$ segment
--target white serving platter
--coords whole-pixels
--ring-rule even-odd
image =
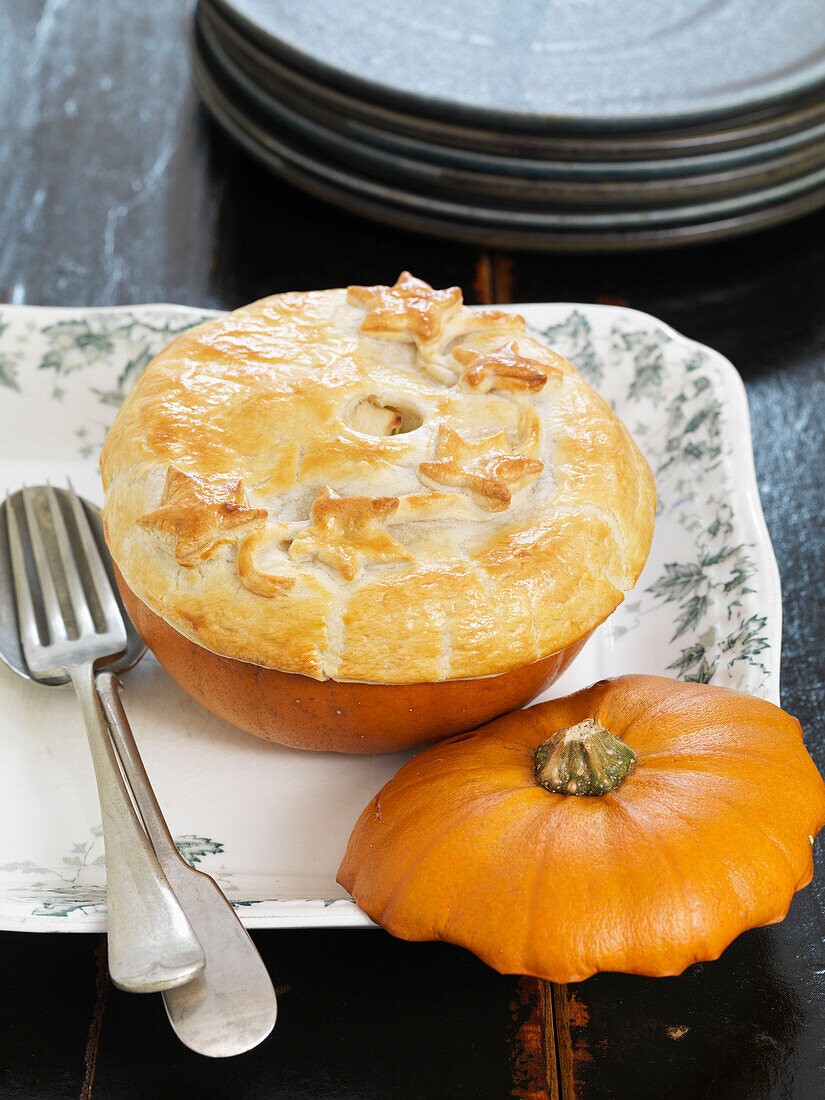
[[[619,307],[537,303],[513,307],[560,352],[570,358],[626,421],[654,470],[660,499],[652,555],[634,591],[593,637],[572,667],[548,694],[563,694],[603,677],[640,671],[715,682],[778,701],[781,618],[780,580],[757,494],[745,390],[735,368],[718,353],[688,340],[648,315]],[[188,859],[219,882],[249,927],[340,927],[372,924],[334,880],[350,831],[364,805],[410,754],[366,757],[301,752],[263,743],[211,715],[171,681],[150,654],[124,676],[124,701],[150,777],[177,843]],[[100,310],[0,306],[0,490],[70,478],[81,495],[101,503],[97,453],[119,403],[147,361],[179,332],[213,314],[168,304]],[[38,687],[0,665],[0,930],[95,931],[106,927],[105,868],[97,795],[80,716],[70,689]]]

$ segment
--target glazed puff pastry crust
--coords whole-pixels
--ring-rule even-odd
[[[570,364],[539,341],[516,314],[465,308],[460,289],[436,290],[405,272],[394,285],[275,295],[185,332],[150,363],[121,408],[103,446],[101,467],[106,496],[103,516],[113,556],[131,590],[178,631],[214,653],[319,679],[406,683],[494,675],[533,662],[583,637],[613,611],[641,572],[652,538],[656,495],[651,472],[624,425]]]

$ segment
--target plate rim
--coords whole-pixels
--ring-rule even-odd
[[[315,82],[307,75],[286,67],[263,51],[252,41],[246,38],[213,8],[201,3],[196,6],[188,34],[201,33],[213,47],[216,35],[220,40],[221,55],[231,55],[236,66],[243,67],[226,45],[225,32],[242,44],[242,52],[259,54],[254,63],[279,70],[276,81],[297,82],[292,89],[319,106],[326,104],[326,109],[343,116],[352,124],[381,129],[389,125],[393,132],[416,133],[424,141],[422,124],[440,127],[438,143],[489,154],[492,147],[497,149],[505,135],[477,127],[463,128],[453,120],[422,120],[421,116],[408,115],[389,107],[357,100],[343,91]],[[763,129],[785,134],[807,129],[812,113],[818,121],[825,115],[825,97],[814,98],[809,94],[808,98],[788,100],[788,110],[783,113],[755,110],[742,117],[732,132],[730,120],[723,121],[723,131],[688,127],[655,134],[638,134],[629,139],[621,134],[605,139],[603,134],[573,135],[566,134],[518,135],[533,148],[541,148],[543,157],[547,143],[559,145],[555,156],[572,159],[579,153],[594,146],[611,150],[613,159],[625,157],[629,142],[632,148],[666,150],[665,159],[675,150],[689,149],[691,140],[710,138],[722,139],[721,148],[748,147],[750,133],[760,142]],[[521,158],[530,156],[522,149],[520,153],[507,154]],[[216,20],[222,24],[220,31],[211,27]],[[508,130],[506,138],[513,138],[513,132]]]
[[[738,236],[770,228],[812,212],[825,204],[825,167],[814,174],[823,182],[811,184],[810,177],[804,178],[805,188],[796,187],[797,195],[771,202],[758,192],[760,203],[748,203],[749,209],[718,218],[680,222],[673,218],[670,225],[576,229],[557,226],[550,229],[527,224],[503,225],[492,219],[480,222],[470,208],[450,217],[430,209],[438,200],[423,203],[407,192],[397,201],[383,193],[392,189],[378,182],[367,181],[316,160],[267,134],[262,142],[249,130],[248,119],[241,123],[234,116],[239,112],[231,105],[224,111],[225,97],[218,91],[221,103],[216,105],[213,78],[202,71],[194,70],[195,80],[205,107],[217,125],[257,161],[283,181],[314,198],[364,218],[401,229],[457,241],[544,252],[577,253],[593,251],[610,252],[679,247]],[[284,155],[269,146],[276,145],[288,152]],[[343,176],[347,175],[354,181],[351,185]]]
[[[624,148],[611,144],[601,160],[591,155],[596,142],[571,137],[545,139],[544,144],[561,142],[555,153],[532,156],[526,152],[493,152],[486,140],[484,146],[458,145],[443,132],[437,140],[402,130],[394,121],[404,116],[387,111],[383,124],[375,119],[358,118],[349,105],[318,102],[292,88],[282,102],[269,83],[261,82],[245,68],[213,27],[211,16],[201,17],[205,9],[200,8],[188,29],[189,47],[203,57],[206,48],[217,66],[252,99],[259,103],[284,102],[295,113],[302,111],[297,102],[313,104],[302,116],[320,127],[345,135],[352,133],[356,142],[435,164],[496,174],[508,163],[510,173],[544,179],[541,169],[544,164],[557,169],[546,178],[566,178],[565,165],[574,164],[583,178],[609,178],[617,168],[631,168],[639,178],[669,178],[681,171],[685,175],[693,164],[698,173],[715,171],[714,164],[736,167],[782,155],[810,141],[809,134],[825,123],[825,98],[744,127],[744,131],[711,132],[703,136],[722,138],[722,147],[690,150],[685,134],[674,140],[676,151],[659,152],[666,147],[649,137],[633,156],[628,155],[627,141]],[[453,124],[450,131],[453,136],[461,129]],[[490,139],[496,135],[476,130]],[[465,140],[473,131],[463,131]]]
[[[497,108],[481,108],[443,98],[402,91],[376,80],[354,74],[313,56],[270,33],[233,8],[224,0],[198,0],[197,5],[215,9],[229,22],[264,50],[271,53],[285,65],[318,81],[349,92],[354,97],[371,102],[386,103],[402,109],[404,104],[413,105],[417,113],[424,116],[521,130],[596,131],[607,129],[620,133],[634,130],[651,130],[662,127],[699,125],[761,109],[770,110],[825,86],[825,57],[807,68],[807,76],[801,81],[788,75],[774,78],[767,93],[753,92],[744,98],[733,94],[717,99],[708,107],[646,113],[603,115],[541,114]]]
[[[227,119],[266,155],[286,163],[291,169],[317,177],[330,187],[348,188],[377,202],[400,205],[412,212],[427,211],[446,221],[466,217],[489,228],[511,228],[518,232],[561,232],[607,234],[612,232],[643,233],[650,230],[665,232],[683,227],[759,212],[825,188],[825,161],[779,184],[771,184],[740,195],[704,202],[697,200],[673,207],[648,206],[635,210],[598,210],[594,213],[508,210],[495,208],[494,204],[484,205],[420,195],[403,184],[359,173],[353,168],[324,159],[302,139],[292,140],[283,132],[277,135],[266,130],[258,120],[249,117],[218,83],[203,56],[192,52],[193,72],[200,92],[208,109],[228,129]]]
[[[519,198],[531,204],[569,205],[575,201],[593,207],[628,204],[635,208],[660,204],[674,205],[670,191],[702,190],[699,199],[687,193],[680,203],[703,202],[717,194],[743,196],[765,187],[772,179],[790,180],[802,176],[805,164],[825,162],[825,113],[817,124],[766,144],[753,144],[729,154],[702,154],[696,157],[630,161],[529,160],[501,157],[499,166],[461,163],[447,159],[431,158],[419,142],[418,155],[410,149],[393,148],[385,141],[369,141],[324,123],[258,85],[229,58],[222,56],[198,27],[192,48],[212,76],[211,66],[270,119],[274,132],[281,128],[316,147],[321,155],[350,165],[369,164],[371,174],[385,182],[409,189],[431,187],[436,193],[456,191],[458,201],[473,194],[474,184],[494,202]],[[536,194],[502,195],[509,183],[524,192],[531,187]],[[386,134],[389,143],[397,142],[397,135]],[[596,202],[591,196],[594,191],[600,196]],[[644,196],[658,188],[658,195]],[[618,193],[608,197],[608,188]]]

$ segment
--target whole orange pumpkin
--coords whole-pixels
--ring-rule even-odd
[[[474,732],[443,741],[410,760],[364,810],[353,832],[337,878],[371,918],[395,935],[410,940],[442,940],[465,946],[502,973],[528,974],[558,982],[579,981],[600,970],[672,976],[696,961],[715,959],[742,930],[782,920],[794,893],[812,879],[812,840],[825,821],[825,785],[803,745],[799,722],[769,702],[724,688],[636,675],[598,683],[576,694],[507,715]]]

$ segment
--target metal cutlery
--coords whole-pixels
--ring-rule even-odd
[[[32,676],[26,664],[21,645],[16,604],[13,597],[14,585],[9,554],[5,551],[8,546],[6,504],[0,499],[0,660],[12,671],[23,679],[31,680]],[[137,663],[146,651],[146,646],[129,618],[118,592],[112,560],[106,547],[101,514],[96,506],[78,496],[111,587],[119,606],[126,630],[127,638],[126,649],[113,657],[99,660],[96,665],[96,672],[105,669],[115,672],[125,671]],[[63,675],[54,677],[38,677],[38,683],[53,686],[69,684],[68,676]],[[18,515],[23,511],[22,496],[18,491],[7,498],[18,508]],[[55,488],[58,498],[67,506],[68,491]]]
[[[14,495],[0,511],[0,540],[7,525],[10,545],[20,542],[20,524],[13,508],[19,496],[28,531],[33,530],[28,518],[38,502],[42,511],[46,503],[49,533],[53,535],[61,518],[60,501],[72,517],[78,538],[83,538],[83,554],[78,564],[87,586],[105,586],[116,604],[128,638],[126,652],[98,662],[95,684],[115,750],[159,867],[188,919],[206,957],[207,968],[184,984],[163,989],[163,999],[171,1025],[183,1043],[203,1055],[223,1057],[241,1053],[259,1044],[273,1029],[277,1013],[277,1004],[272,982],[257,950],[220,889],[209,876],[190,867],[178,853],[148,779],[118,693],[119,682],[112,672],[127,668],[142,656],[146,649],[122,607],[117,591],[97,509],[71,492],[43,487]],[[27,665],[10,609],[0,599],[0,658],[22,676],[31,678],[34,671]],[[40,682],[58,684],[67,682],[67,675],[44,675]],[[7,565],[0,553],[0,583]],[[42,546],[46,550],[42,530],[38,529]],[[67,528],[68,550],[73,542]],[[32,542],[32,557],[36,559],[36,547]],[[18,609],[21,626],[25,619]]]
[[[49,487],[22,490],[23,517],[18,517],[14,502],[7,498],[5,512],[22,652],[33,679],[68,676],[76,692],[86,728],[99,793],[107,866],[109,969],[114,984],[133,992],[153,992],[191,981],[205,966],[204,954],[189,923],[162,872],[124,783],[94,683],[94,663],[126,651],[126,629],[81,506],[73,492],[68,501],[76,529],[73,540],[55,490]],[[92,592],[85,591],[76,554],[82,561]]]
[[[223,1057],[241,1053],[259,1044],[274,1028],[278,1004],[270,977],[253,942],[213,878],[189,866],[180,856],[167,827],[144,768],[119,697],[119,682],[114,674],[106,671],[98,675],[98,689],[116,748],[143,821],[164,872],[193,927],[205,953],[207,964],[202,974],[188,984],[163,992],[164,1004],[173,1029],[184,1044],[204,1055]]]

